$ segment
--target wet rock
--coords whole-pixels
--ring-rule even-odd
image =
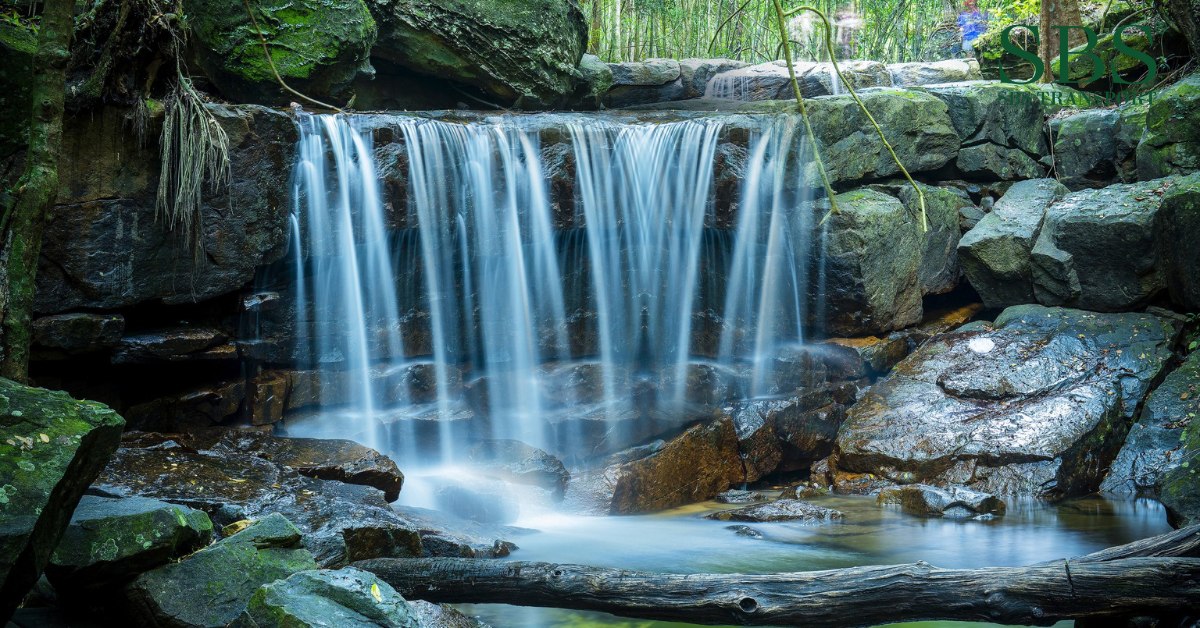
[[[714,74],[706,83],[704,96],[710,98],[729,99],[743,101],[759,101],[791,98],[790,76],[785,65],[772,62],[736,68]],[[805,64],[797,69],[798,80],[802,81],[803,71],[813,64]]]
[[[1176,177],[1135,184],[1117,184],[1102,189],[1073,192],[1049,206],[1031,256],[1035,295],[1040,303],[1047,305],[1063,305],[1101,311],[1125,311],[1145,302],[1165,288],[1166,283],[1157,259],[1156,218],[1164,192],[1179,182]]]
[[[730,510],[718,511],[705,516],[705,518],[726,521],[767,522],[790,522],[816,524],[844,519],[844,515],[838,511],[818,506],[801,500],[783,499],[772,502]]]
[[[124,316],[117,314],[68,313],[38,318],[33,321],[33,342],[36,348],[61,352],[67,356],[109,348],[117,344],[123,334],[125,323]]]
[[[836,71],[830,63],[818,63],[804,68],[802,78],[802,95],[808,97],[846,93],[846,83],[856,90],[874,87],[890,87],[894,84],[886,66],[882,62],[867,60],[842,60],[837,63],[842,76],[838,78]],[[794,97],[789,88],[782,98]]]
[[[704,59],[690,58],[679,61],[680,69],[680,75],[684,88],[684,98],[699,98],[705,95],[709,80],[714,76],[720,73],[742,68],[748,66],[745,62],[728,59]]]
[[[488,628],[488,625],[483,623],[476,619],[468,616],[448,605],[431,603],[421,600],[412,600],[408,602],[411,611],[420,620],[422,628]]]
[[[586,49],[587,27],[585,17],[576,3],[553,0],[454,0],[450,2],[423,1],[394,3],[372,1],[369,5],[379,25],[379,38],[371,54],[418,73],[460,83],[483,90],[489,96],[527,108],[554,106],[572,91],[578,75],[575,69]]]
[[[741,525],[732,525],[725,528],[731,530],[737,535],[746,537],[759,539],[763,538],[763,534],[757,530],[749,526]]]
[[[932,338],[868,391],[850,410],[838,436],[837,470],[870,474],[900,483],[959,484],[987,492],[1057,497],[1094,491],[1119,445],[1120,435],[1148,387],[1165,366],[1176,323],[1147,314],[1103,314],[1038,306],[1017,306],[1006,309],[990,328],[976,325]]]
[[[722,419],[691,427],[647,457],[610,467],[605,472],[607,486],[611,488],[609,507],[610,514],[628,514],[657,511],[712,498],[732,485],[743,481],[744,474],[739,454],[736,434],[732,421]]]
[[[776,471],[791,471],[804,468],[812,461],[829,454],[836,439],[838,429],[845,415],[845,407],[842,402],[848,403],[852,400],[842,396],[832,388],[818,388],[796,396],[780,399],[750,400],[725,411],[732,418],[738,437],[738,444],[745,470],[745,481],[752,482]]]
[[[1101,487],[1103,491],[1126,495],[1148,494],[1157,496],[1165,475],[1185,462],[1187,431],[1200,429],[1200,352],[1194,351],[1183,364],[1170,373],[1148,397],[1136,422],[1131,426],[1128,434]]]
[[[928,62],[894,63],[886,66],[891,76],[892,84],[898,87],[903,87],[956,82],[981,79],[979,64],[975,59],[947,59],[942,61]]]
[[[604,96],[614,84],[613,72],[610,67],[594,55],[584,54],[580,61],[578,68],[582,78],[575,91],[573,99],[579,103],[581,107],[588,109],[597,109],[602,105]]]
[[[973,490],[960,486],[950,486],[943,488],[919,484],[881,490],[876,501],[880,504],[897,504],[905,513],[926,517],[942,517],[960,519],[972,518],[982,515],[1003,515],[1006,508],[1005,503],[993,495]]]
[[[125,423],[119,415],[100,403],[74,400],[65,393],[24,386],[6,379],[0,379],[0,617],[8,617],[42,573],[70,520],[72,513],[85,490],[117,447]]]
[[[550,491],[557,499],[561,499],[565,492],[570,476],[562,462],[545,451],[515,440],[491,440],[482,442],[473,447],[469,453],[471,463],[496,476],[511,482],[536,486]]]
[[[237,358],[236,350],[232,355],[223,356],[219,353],[212,353],[207,350],[226,344],[229,338],[226,334],[216,329],[197,327],[187,327],[139,334],[122,338],[113,353],[111,359],[114,364],[150,364],[158,362],[173,362],[194,359],[208,359],[219,357]]]
[[[919,278],[923,245],[919,225],[914,221],[900,201],[881,192],[863,189],[836,195],[839,212],[829,218],[826,245],[826,303],[829,331],[838,335],[861,335],[885,332],[906,327],[920,321],[922,312],[921,289]]]
[[[235,101],[285,106],[294,96],[283,91],[271,67],[292,87],[319,99],[346,99],[349,85],[360,72],[372,73],[367,60],[377,33],[376,24],[362,0],[336,0],[329,2],[304,1],[284,4],[267,4],[259,7],[254,26],[250,15],[233,0],[188,0],[183,7],[192,20],[189,27],[196,42],[191,51],[196,64],[226,97]],[[265,62],[261,36],[272,49],[273,67]]]
[[[959,254],[964,272],[971,285],[979,293],[986,307],[997,308],[1035,302],[1032,267],[1030,261],[1030,256],[1040,229],[1047,207],[1068,193],[1067,188],[1053,179],[1039,179],[1015,183],[995,205],[992,211],[983,217],[977,226],[963,236],[959,244]]]
[[[918,276],[922,294],[926,296],[950,292],[957,286],[961,272],[957,250],[961,235],[959,222],[960,208],[970,204],[968,199],[955,189],[919,184],[925,198],[926,219],[928,230],[922,234],[923,244]],[[899,188],[899,197],[908,211],[911,219],[920,215],[920,199],[911,186],[906,185]]]
[[[499,558],[508,556],[518,548],[517,544],[509,540],[531,532],[527,529],[503,525],[497,525],[461,518],[450,512],[405,506],[395,506],[395,510],[407,521],[411,522],[419,531],[424,557],[439,556],[474,558]]]
[[[166,565],[140,575],[126,588],[131,610],[143,625],[179,627],[224,627],[239,616],[258,587],[303,571],[318,568],[312,555],[301,545],[301,532],[280,514],[270,514],[254,522],[239,532],[191,555],[180,562]]]
[[[1138,176],[1142,181],[1178,173],[1182,174],[1200,169],[1200,122],[1196,122],[1200,115],[1200,73],[1193,74],[1157,94],[1147,111],[1145,132],[1136,150]]]
[[[230,184],[214,192],[205,188],[200,217],[201,255],[192,250],[181,233],[169,231],[155,216],[156,182],[146,175],[160,171],[157,151],[139,149],[120,110],[107,109],[97,116],[78,116],[65,131],[63,152],[74,156],[60,165],[59,203],[48,214],[37,280],[36,312],[49,315],[79,309],[114,309],[145,302],[190,303],[239,290],[253,278],[256,267],[278,260],[287,251],[288,178],[292,165],[298,131],[288,114],[262,107],[211,105],[207,106],[229,138],[231,171]]]
[[[785,488],[779,495],[779,499],[809,499],[828,495],[830,492],[828,488],[811,482]]]
[[[751,504],[768,501],[768,497],[762,493],[754,491],[731,489],[718,494],[714,499],[717,503],[734,504]]]
[[[374,487],[383,492],[386,500],[390,502],[397,500],[405,479],[393,460],[373,449],[348,440],[301,438],[280,438],[259,432],[243,430],[227,430],[221,439],[211,449],[250,454],[296,470],[302,475],[313,478]]]
[[[1143,132],[1147,107],[1143,105],[1131,105],[1115,109],[1087,109],[1067,117],[1052,121],[1051,128],[1054,140],[1054,155],[1057,159],[1056,168],[1060,181],[1070,188],[1099,187],[1115,182],[1127,183],[1136,180],[1136,166],[1134,162],[1134,153]]]
[[[684,99],[687,90],[681,77],[680,62],[670,59],[649,59],[645,61],[608,64],[613,76],[613,85],[604,98],[604,104],[612,109],[644,104],[674,101]]]
[[[1007,148],[989,142],[975,145],[962,147],[959,151],[956,166],[963,176],[982,179],[1014,180],[1036,178],[1046,175],[1045,168],[1028,154],[1017,149]]]
[[[1193,422],[1181,437],[1182,446],[1177,453],[1180,464],[1166,472],[1163,477],[1159,498],[1167,509],[1172,524],[1179,528],[1200,522],[1200,428]]]
[[[1047,153],[1047,144],[1043,132],[1043,109],[1038,98],[1032,97],[1025,86],[990,82],[965,82],[922,88],[946,104],[954,128],[962,140],[962,148],[958,154],[957,167],[965,177],[985,180],[1034,178],[1044,175],[1043,170],[1036,160]]]
[[[46,568],[47,577],[60,594],[121,585],[141,573],[169,562],[208,544],[212,536],[213,526],[207,515],[200,511],[156,500],[136,497],[120,499],[84,496],[80,501]]]
[[[171,440],[157,443],[151,440],[144,443],[127,442],[97,479],[93,489],[104,496],[144,496],[203,510],[218,526],[279,512],[305,534],[305,544],[322,566],[341,566],[356,560],[388,556],[420,556],[423,552],[417,528],[390,508],[381,491],[371,487],[306,477],[293,469],[255,455],[222,449],[198,450]]]
[[[189,432],[210,428],[221,424],[240,414],[244,403],[246,386],[244,380],[220,382],[131,406],[124,411],[130,429],[170,433]]]
[[[885,373],[906,356],[910,351],[908,341],[905,335],[899,332],[895,332],[882,338],[874,336],[851,338],[835,338],[827,340],[826,342],[854,350],[860,357],[865,365],[875,373]]]
[[[481,523],[509,523],[516,520],[520,513],[520,508],[515,495],[502,482],[477,478],[466,481],[448,478],[439,480],[434,490],[434,497],[437,508],[461,518]]]
[[[1159,246],[1158,265],[1163,271],[1168,290],[1173,302],[1181,305],[1189,311],[1200,311],[1200,242],[1195,236],[1200,230],[1200,175],[1189,175],[1164,191],[1156,220],[1156,240]]]
[[[279,580],[264,585],[254,592],[239,620],[240,625],[258,628],[316,628],[324,626],[336,626],[350,628],[372,628],[378,626],[401,628],[418,628],[423,625],[418,616],[396,590],[373,574],[351,567],[336,570],[301,571]]]

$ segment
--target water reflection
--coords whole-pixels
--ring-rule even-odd
[[[816,526],[785,524],[750,524],[763,538],[737,536],[724,522],[702,519],[700,515],[726,506],[714,503],[697,504],[656,515],[624,517],[583,517],[550,513],[525,517],[518,525],[539,529],[540,533],[523,537],[513,560],[562,562],[663,572],[772,573],[926,561],[944,568],[973,568],[989,566],[1014,566],[1085,554],[1169,531],[1164,508],[1153,500],[1115,501],[1092,496],[1053,505],[1034,501],[1010,503],[1006,516],[990,521],[961,521],[910,517],[893,508],[876,507],[873,498],[841,496],[812,499],[814,503],[844,511],[846,522]],[[623,619],[600,613],[522,608],[504,605],[464,605],[459,608],[495,626],[572,627],[607,626],[661,628],[680,624]],[[923,622],[904,626],[986,626],[954,622]]]

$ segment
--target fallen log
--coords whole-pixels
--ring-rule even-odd
[[[970,569],[940,569],[925,563],[762,575],[732,574],[668,574],[550,563],[441,558],[419,559],[373,559],[353,564],[376,574],[406,597],[444,603],[497,603],[597,611],[630,617],[707,624],[849,626],[923,620],[959,620],[1047,626],[1061,620],[1133,615],[1164,615],[1200,612],[1200,525],[1077,558],[1025,566]]]

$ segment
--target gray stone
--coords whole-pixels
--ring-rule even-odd
[[[1200,232],[1200,174],[1194,174],[1182,178],[1164,191],[1156,220],[1155,239],[1158,245],[1158,266],[1162,271],[1172,300],[1189,311],[1200,311],[1200,240],[1196,237]]]
[[[970,284],[979,293],[986,307],[997,308],[1035,302],[1032,270],[1030,256],[1048,206],[1069,192],[1066,188],[1053,179],[1040,179],[1015,183],[974,228],[962,237],[958,250],[963,269]]]
[[[397,628],[419,628],[424,625],[399,593],[389,585],[371,573],[350,567],[337,570],[323,570],[301,571],[282,579],[264,585],[254,592],[239,620],[241,626],[257,628],[317,628],[327,626],[350,628],[374,628],[382,625]]]
[[[1166,287],[1166,282],[1158,261],[1158,245],[1155,231],[1156,219],[1163,193],[1179,180],[1170,178],[1137,184],[1118,184],[1095,190],[1083,190],[1071,193],[1049,206],[1031,256],[1035,295],[1041,304],[1062,305],[1100,311],[1123,311],[1146,302]]]
[[[728,59],[712,59],[690,58],[679,61],[681,78],[685,89],[684,98],[699,98],[706,94],[707,84],[712,77],[720,73],[742,68],[748,66],[745,62]]]
[[[1140,179],[1147,180],[1174,174],[1183,174],[1200,169],[1200,84],[1200,74],[1195,72],[1174,85],[1158,93],[1147,111],[1145,132],[1136,150],[1137,171]]]
[[[78,501],[117,447],[124,422],[118,414],[100,403],[75,400],[65,393],[24,386],[6,379],[0,379],[0,617],[7,618],[38,579],[67,526]]]
[[[124,316],[117,314],[68,313],[37,318],[32,322],[34,347],[60,351],[67,355],[91,352],[112,347],[121,339],[125,324]]]
[[[1133,105],[1114,109],[1088,109],[1052,122],[1056,168],[1060,181],[1070,188],[1099,187],[1115,182],[1129,183],[1136,179],[1134,153],[1143,131],[1147,107],[1143,105]]]
[[[948,59],[940,61],[900,63],[888,64],[887,69],[891,76],[892,84],[898,87],[904,87],[965,81],[981,79],[979,64],[975,59]]]
[[[471,463],[498,477],[513,482],[532,485],[548,490],[558,499],[563,498],[570,475],[562,462],[545,451],[515,440],[490,440],[479,443],[468,452]]]
[[[781,499],[769,503],[715,512],[705,516],[705,518],[724,521],[765,522],[786,522],[812,524],[820,524],[844,519],[843,513],[832,509],[821,507],[805,501],[792,499]]]
[[[768,501],[769,498],[764,494],[757,491],[731,489],[718,494],[714,499],[715,502],[727,504],[753,504]]]
[[[837,468],[841,471],[870,474],[902,483],[959,484],[990,493],[1047,496],[1077,495],[1095,490],[1120,445],[1120,436],[1143,395],[1168,362],[1176,323],[1148,314],[1099,314],[1076,310],[1029,305],[1006,308],[990,328],[980,325],[933,337],[872,387],[851,409],[839,432]]]
[[[613,85],[614,81],[612,69],[593,54],[585,54],[580,61],[579,70],[581,81],[576,88],[575,97],[582,106],[589,109],[595,109],[601,106],[605,95]]]
[[[877,504],[898,504],[905,513],[926,517],[973,518],[983,515],[1003,515],[1006,508],[1005,503],[993,495],[960,486],[950,486],[943,488],[921,484],[882,489],[877,498]]]

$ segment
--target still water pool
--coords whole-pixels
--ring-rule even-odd
[[[739,535],[729,528],[730,523],[703,519],[702,515],[726,506],[709,502],[648,516],[592,517],[548,513],[527,515],[517,524],[538,531],[513,539],[520,547],[510,560],[558,562],[659,572],[774,573],[925,561],[944,568],[974,568],[990,566],[1014,566],[1079,555],[1170,531],[1163,506],[1152,500],[1114,500],[1092,497],[1051,504],[1032,501],[1010,503],[1006,516],[989,521],[960,521],[911,517],[893,508],[876,506],[873,498],[837,496],[809,500],[844,512],[845,521],[814,526],[783,523],[747,524],[762,535],[760,539]],[[683,624],[626,619],[598,613],[489,604],[458,606],[461,610],[497,627],[572,627],[664,628]],[[988,625],[953,622],[926,622],[893,626],[947,627]]]

